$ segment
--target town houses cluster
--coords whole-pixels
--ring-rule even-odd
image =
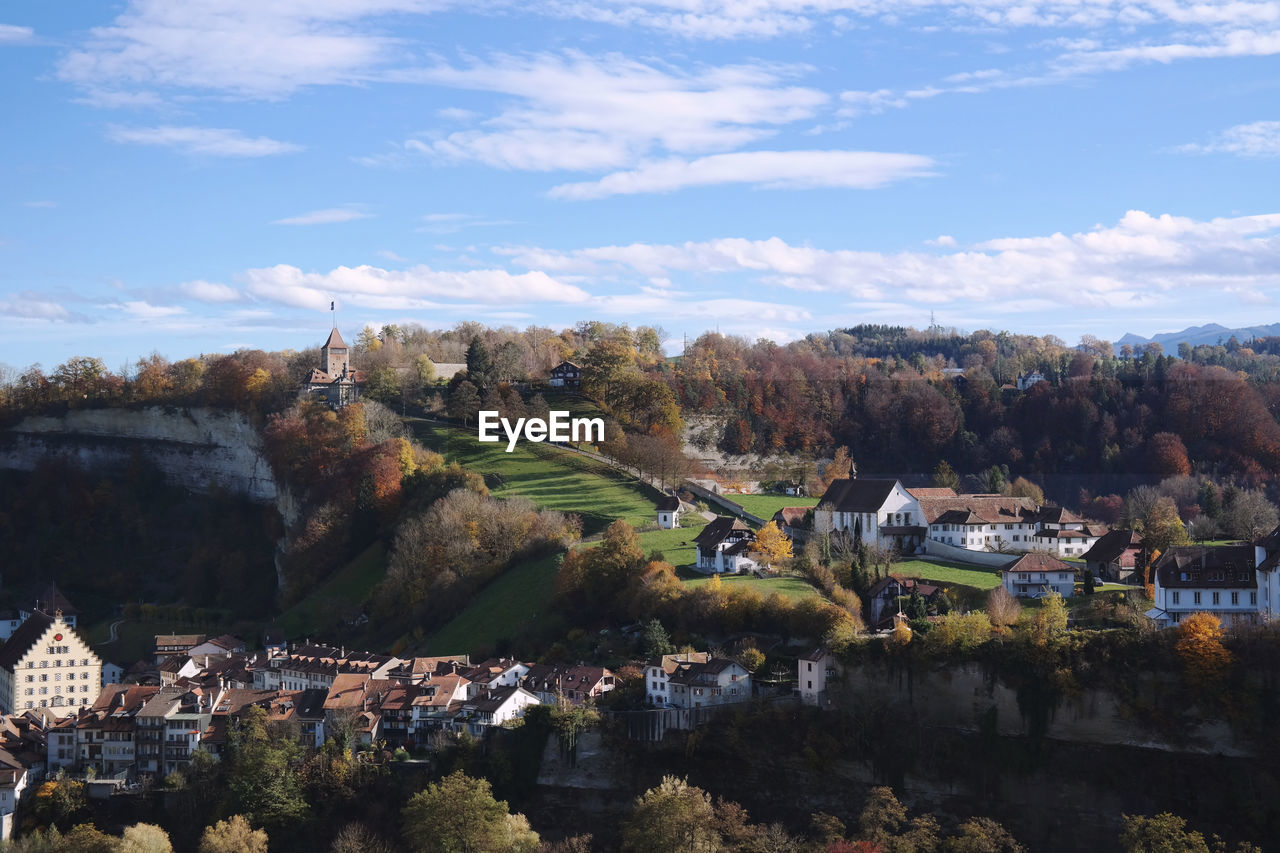
[[[386,749],[429,747],[464,734],[481,738],[494,728],[517,723],[531,705],[592,705],[618,685],[614,673],[602,666],[541,664],[500,657],[474,662],[466,655],[402,657],[310,641],[287,644],[275,630],[267,632],[259,649],[232,635],[156,634],[151,656],[130,668],[119,681],[103,681],[103,664],[59,609],[45,613],[48,600],[71,612],[71,605],[57,591],[21,612],[0,656],[0,836],[9,838],[13,813],[23,789],[61,771],[109,788],[184,771],[200,751],[217,759],[227,749],[230,734],[250,708],[260,708],[269,722],[290,724],[303,744],[318,748],[330,737],[345,739],[350,746]],[[692,710],[749,701],[752,695],[752,675],[736,662],[704,653],[662,656],[646,664],[646,693],[651,709]]]

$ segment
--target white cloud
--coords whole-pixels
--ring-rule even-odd
[[[645,164],[634,170],[609,174],[597,181],[559,185],[549,192],[552,197],[578,200],[625,194],[670,192],[688,187],[732,183],[744,183],[768,189],[834,187],[850,189],[870,189],[908,178],[932,175],[933,160],[920,155],[853,151],[751,151],[712,155],[691,160],[676,158]]]
[[[787,84],[786,80],[802,70],[791,66],[766,65],[710,67],[687,73],[612,55],[593,57],[569,51],[563,55],[503,56],[457,68],[443,64],[406,75],[407,80],[510,96],[518,99],[479,127],[406,141],[403,149],[446,161],[478,161],[494,167],[527,170],[600,171],[630,166],[654,151],[683,154],[732,150],[776,132],[779,127],[815,116],[830,98],[819,90]]]
[[[118,305],[109,305],[108,307],[123,311],[134,319],[145,320],[167,318],[185,314],[186,310],[179,306],[166,306],[154,305],[145,301],[127,301]]]
[[[221,283],[202,280],[194,280],[180,284],[179,289],[187,296],[198,301],[214,303],[220,303],[238,301],[241,297],[241,292],[227,285]]]
[[[398,39],[376,32],[368,19],[395,13],[429,13],[450,5],[445,0],[203,0],[132,0],[110,26],[95,28],[86,43],[62,57],[58,71],[61,79],[95,90],[183,89],[229,93],[252,98],[279,98],[304,86],[361,83],[403,49]]]
[[[366,307],[386,309],[431,309],[447,302],[469,302],[487,304],[503,304],[536,302],[577,303],[588,301],[589,294],[576,286],[559,281],[539,270],[516,275],[501,269],[463,271],[439,271],[420,265],[404,270],[389,270],[371,266],[339,267],[327,273],[306,273],[296,267],[282,264],[270,268],[250,269],[243,274],[247,292],[258,298],[301,307],[323,307],[337,294],[342,294],[348,302]]]
[[[421,218],[425,224],[415,230],[422,233],[441,234],[449,234],[456,233],[466,228],[497,226],[516,224],[513,220],[488,219],[472,214],[452,212],[426,214]]]
[[[249,158],[275,155],[300,151],[301,146],[264,137],[248,137],[238,130],[229,129],[171,126],[143,127],[126,127],[114,126],[108,129],[108,138],[118,143],[147,145],[173,148],[189,155],[218,157]]]
[[[1212,141],[1205,145],[1191,144],[1180,146],[1177,150],[1187,153],[1226,153],[1246,157],[1280,157],[1280,121],[1258,121],[1252,123],[1237,125],[1227,129],[1216,135]]]
[[[84,317],[72,313],[60,303],[52,300],[43,294],[27,291],[0,300],[0,314],[23,319],[54,321],[85,321]]]
[[[0,45],[22,43],[34,40],[34,31],[32,27],[3,24],[0,24]]]
[[[340,207],[315,210],[295,216],[274,220],[272,224],[297,226],[340,223],[369,218],[373,215],[354,207]]]
[[[947,248],[952,248],[957,246],[957,241],[953,236],[944,234],[932,239],[926,240],[925,243],[929,245]]]
[[[883,253],[793,246],[779,239],[755,240],[732,238],[676,245],[636,244],[558,252],[535,248],[512,248],[501,251],[519,265],[564,275],[656,277],[675,273],[746,276],[764,284],[802,291],[839,293],[860,302],[902,299],[918,304],[973,303],[996,305],[1009,300],[1047,300],[1057,305],[1131,307],[1156,305],[1170,292],[1266,295],[1280,287],[1280,213],[1203,221],[1131,210],[1115,225],[1069,235],[992,239],[965,251]]]
[[[24,207],[36,209],[52,209],[58,207],[57,202],[49,200],[36,200],[22,203]]]

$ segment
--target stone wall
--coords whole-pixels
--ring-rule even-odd
[[[59,417],[33,416],[0,433],[0,469],[32,470],[42,459],[59,458],[86,469],[108,469],[126,466],[138,452],[174,482],[197,491],[223,489],[261,503],[276,503],[279,492],[263,451],[261,435],[243,415],[236,412],[152,406],[144,409],[108,409],[74,410]]]

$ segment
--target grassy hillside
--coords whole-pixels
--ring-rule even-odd
[[[518,565],[501,575],[483,589],[463,611],[425,642],[425,654],[436,655],[459,653],[475,654],[479,650],[493,650],[503,638],[511,638],[544,615],[553,592],[559,555],[550,556]]]
[[[354,617],[363,603],[386,572],[386,555],[381,542],[376,542],[341,568],[295,605],[282,613],[276,622],[288,638],[321,635],[329,627]]]
[[[819,595],[818,590],[802,578],[794,577],[758,578],[750,575],[721,575],[721,582],[726,590],[736,587],[752,587],[764,597],[776,592],[787,598],[795,600]],[[710,577],[699,576],[686,578],[684,582],[688,587],[697,587],[710,582]]]
[[[623,518],[636,527],[656,521],[656,490],[608,466],[570,451],[543,443],[519,442],[511,454],[505,451],[506,443],[480,443],[474,431],[436,422],[411,418],[408,424],[423,445],[443,454],[447,459],[483,474],[493,494],[498,497],[525,496],[542,508],[573,512],[582,516],[584,537],[599,533],[615,519]]]
[[[966,564],[938,561],[913,559],[894,564],[892,573],[916,577],[946,585],[960,585],[972,587],[981,590],[990,590],[1000,584],[1000,574],[995,570]]]

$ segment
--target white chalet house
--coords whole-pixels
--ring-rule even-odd
[[[1064,557],[1078,557],[1093,546],[1105,532],[1090,526],[1081,518],[1061,507],[1036,505],[1032,499],[994,494],[957,494],[949,489],[911,489],[911,493],[917,497],[921,513],[928,528],[927,539],[940,544],[967,550],[1016,552],[1045,551]]]
[[[698,552],[697,568],[715,573],[737,573],[754,569],[757,564],[751,555],[755,542],[755,534],[745,523],[735,518],[719,517],[707,524],[694,539]]]
[[[1055,592],[1065,598],[1074,594],[1075,568],[1048,554],[1030,553],[1017,558],[1001,568],[1001,581],[1005,589],[1016,597],[1039,598]]]

